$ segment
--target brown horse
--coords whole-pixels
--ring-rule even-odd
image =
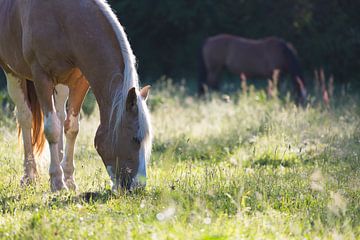
[[[50,172],[50,183],[52,191],[76,187],[74,176],[74,145],[79,129],[79,114],[83,100],[90,86],[94,93],[100,109],[100,125],[95,136],[95,146],[104,163],[116,189],[120,187],[128,189],[145,185],[146,171],[146,161],[150,158],[151,140],[151,129],[149,112],[146,103],[149,87],[139,89],[138,77],[135,66],[136,61],[124,30],[105,0],[54,0],[50,1],[36,0],[0,0],[0,64],[6,73],[9,94],[17,106],[17,118],[23,137],[25,152],[23,184],[36,180],[37,171],[34,153],[42,150],[43,140],[43,132],[49,144],[51,156]],[[63,130],[66,138],[66,145],[63,152]],[[64,105],[66,99],[68,106],[65,114]]]
[[[225,67],[231,72],[239,76],[243,74],[247,77],[262,77],[271,78],[274,70],[279,70],[282,72],[288,73],[292,76],[298,101],[304,101],[306,98],[306,91],[298,60],[295,52],[291,45],[281,39],[273,37],[257,40],[247,39],[231,35],[221,34],[207,39],[201,48],[200,61],[199,94],[204,93],[205,86],[217,90],[220,82],[219,77],[221,70]]]

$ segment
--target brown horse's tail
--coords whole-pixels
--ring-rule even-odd
[[[293,80],[294,88],[295,91],[297,96],[296,97],[296,101],[299,103],[303,103],[306,99],[307,95],[306,90],[306,86],[303,75],[297,55],[297,51],[291,43],[286,43],[284,50],[285,56],[287,60],[288,68],[289,73],[290,73]]]
[[[43,113],[41,109],[35,89],[34,84],[32,81],[26,80],[27,91],[29,103],[31,110],[33,118],[32,119],[32,144],[34,151],[35,155],[40,155],[44,149],[45,143],[44,127],[43,120]],[[21,132],[21,128],[19,128],[19,137]]]
[[[198,73],[198,91],[199,95],[203,95],[205,93],[205,89],[207,78],[207,73],[204,58],[203,51],[206,40],[201,46],[199,51],[198,60],[198,64],[199,68]]]
[[[297,56],[297,52],[293,45],[290,43],[285,43],[287,44],[283,47],[283,51],[287,60],[288,70],[291,75],[295,78],[298,77],[303,78],[303,76],[299,61]]]

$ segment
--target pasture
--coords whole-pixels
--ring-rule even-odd
[[[99,115],[97,111],[88,118],[83,117],[75,154],[76,170],[75,175],[78,185],[78,192],[50,193],[48,169],[49,157],[47,152],[39,164],[41,171],[38,184],[23,189],[19,184],[23,171],[23,149],[18,143],[16,125],[11,116],[7,117],[1,114],[0,143],[0,238],[7,239],[314,239],[359,239],[360,233],[360,109],[358,96],[349,96],[335,99],[328,110],[315,104],[306,108],[297,108],[291,101],[274,99],[268,100],[264,91],[256,91],[251,87],[247,95],[236,92],[225,98],[219,94],[210,95],[203,101],[187,95],[185,86],[165,82],[153,86],[149,101],[155,138],[152,159],[148,167],[148,181],[146,190],[133,193],[111,193],[110,180],[105,168],[93,145],[93,139],[98,123]]]

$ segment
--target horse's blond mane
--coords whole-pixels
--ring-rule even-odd
[[[119,131],[118,132],[120,126],[125,107],[126,99],[129,89],[135,86],[137,93],[137,98],[139,114],[139,128],[138,135],[139,139],[142,139],[141,150],[141,154],[144,154],[146,161],[149,160],[151,149],[151,143],[152,137],[149,111],[145,103],[141,98],[139,91],[139,82],[136,67],[136,60],[123,27],[122,26],[108,4],[105,0],[94,0],[111,25],[114,32],[119,43],[124,63],[123,83],[121,89],[116,93],[114,97],[109,121],[114,123],[113,138],[116,144]],[[116,77],[116,72],[113,77]]]

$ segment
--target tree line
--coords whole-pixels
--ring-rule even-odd
[[[207,37],[221,33],[228,33],[250,38],[262,38],[268,36],[277,36],[285,39],[290,42],[296,47],[301,63],[307,74],[311,74],[315,68],[323,67],[327,73],[332,73],[338,81],[355,81],[360,75],[360,13],[359,15],[360,1],[356,0],[234,0],[203,0],[199,1],[187,0],[136,0],[114,0],[110,1],[120,20],[125,27],[138,60],[140,73],[143,78],[153,78],[165,74],[175,78],[190,77],[196,77],[198,59],[201,45]]]
[[[109,2],[126,29],[132,46],[138,59],[139,71],[142,79],[156,79],[164,74],[174,78],[196,78],[200,48],[203,42],[207,37],[221,33],[228,33],[250,38],[262,38],[268,36],[277,36],[285,39],[290,42],[296,47],[301,63],[307,74],[312,74],[313,69],[323,67],[327,73],[334,73],[336,81],[356,81],[360,76],[360,12],[360,0],[223,0],[219,1],[213,0],[136,0],[110,0]]]

